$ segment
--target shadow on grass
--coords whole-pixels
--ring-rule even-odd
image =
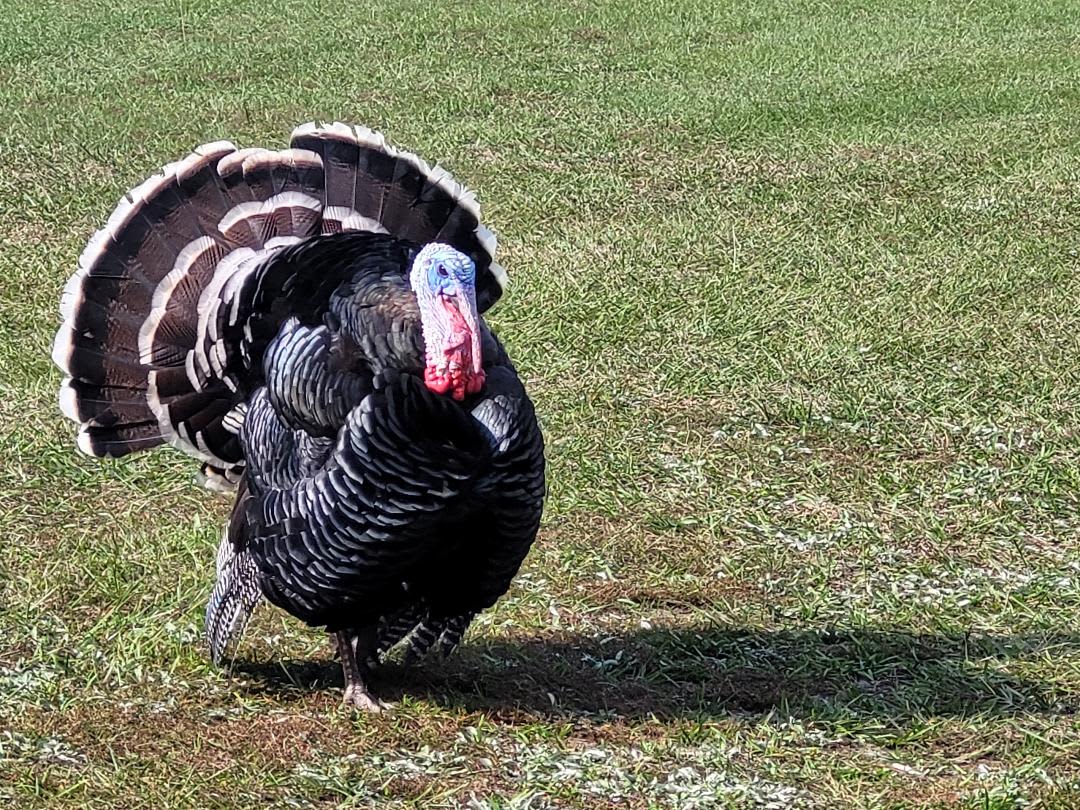
[[[1080,708],[1077,692],[1056,691],[1048,684],[1015,673],[1028,663],[1058,653],[1080,651],[1080,635],[984,636],[921,635],[867,630],[807,631],[758,631],[700,627],[685,629],[654,629],[600,637],[566,636],[532,640],[478,641],[460,648],[448,661],[431,657],[418,668],[406,669],[392,663],[382,668],[372,682],[377,694],[393,701],[405,695],[472,710],[521,712],[546,718],[603,717],[709,718],[741,713],[761,714],[775,710],[786,717],[826,717],[832,715],[865,720],[898,721],[929,715],[971,716],[976,714],[1071,713]],[[285,700],[314,689],[341,688],[341,673],[337,661],[252,663],[237,661],[234,672],[251,679],[251,689],[273,692]]]

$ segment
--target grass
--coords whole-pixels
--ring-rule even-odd
[[[1069,808],[1080,806],[1080,440],[1074,411],[1080,383],[1080,130],[1080,7],[1074,2],[647,2],[306,4],[279,0],[109,0],[96,4],[10,0],[0,33],[0,281],[0,799],[11,807],[173,807],[334,806],[520,808],[868,807]],[[351,719],[339,710],[339,674],[323,639],[272,610],[261,613],[232,675],[208,665],[198,634],[219,528],[229,505],[191,486],[192,463],[168,451],[116,464],[79,457],[54,401],[59,376],[47,358],[60,290],[84,242],[124,190],[198,143],[224,137],[246,144],[282,144],[293,124],[317,118],[363,122],[450,168],[479,192],[514,285],[492,318],[527,379],[548,435],[551,492],[541,537],[513,591],[479,622],[454,660],[382,676],[382,692],[400,703],[384,717]]]

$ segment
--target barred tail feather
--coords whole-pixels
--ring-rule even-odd
[[[406,662],[413,662],[425,656],[433,649],[446,658],[458,645],[476,613],[472,612],[450,617],[433,617],[424,603],[418,601],[394,615],[383,618],[378,629],[375,656],[378,660],[385,660],[393,648],[404,641],[406,648]]]
[[[384,657],[393,648],[414,630],[420,622],[427,618],[427,608],[423,603],[417,602],[407,607],[393,616],[383,617],[378,629],[375,653],[380,658]]]
[[[217,579],[206,609],[205,624],[205,633],[212,661],[219,666],[225,661],[229,650],[235,649],[253,612],[262,599],[255,563],[246,551],[236,551],[226,531],[219,545],[216,559]]]
[[[437,651],[444,657],[449,656],[460,643],[465,633],[475,616],[475,612],[469,612],[447,620],[438,639]]]
[[[434,649],[444,657],[449,656],[457,646],[475,615],[475,611],[450,617],[427,617],[417,625],[407,638],[406,662],[413,662],[425,656]]]
[[[231,278],[247,272],[270,253],[320,232],[323,174],[320,156],[299,150],[238,150],[229,142],[219,142],[197,148],[189,157],[169,165],[123,197],[105,227],[91,239],[60,301],[63,321],[54,341],[52,358],[65,374],[59,401],[64,414],[79,424],[78,447],[91,455],[116,457],[168,442],[209,464],[212,470],[231,470],[242,464],[238,435],[244,394],[224,371],[219,357],[205,352]],[[235,485],[235,474],[206,476],[217,487]]]
[[[421,622],[408,636],[405,663],[410,664],[425,656],[434,644],[441,633],[442,623],[429,618]]]

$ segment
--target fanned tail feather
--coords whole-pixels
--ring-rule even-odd
[[[368,230],[419,243],[442,242],[450,244],[473,257],[477,265],[477,304],[482,312],[497,301],[506,285],[506,274],[494,260],[497,243],[495,235],[480,223],[481,210],[475,195],[439,166],[433,167],[416,155],[390,146],[382,135],[364,127],[354,127],[339,123],[327,124],[308,123],[297,128],[292,132],[291,147],[320,155],[326,172],[322,233],[350,230]]]
[[[381,134],[362,127],[312,123],[296,128],[288,150],[240,149],[226,140],[203,145],[128,192],[84,250],[61,298],[62,324],[54,340],[53,359],[65,374],[59,399],[63,413],[79,424],[78,445],[86,454],[114,457],[168,443],[208,463],[203,478],[217,488],[233,486],[243,461],[237,436],[242,418],[246,376],[258,376],[260,369],[234,367],[238,355],[250,362],[259,355],[238,353],[226,344],[223,322],[236,322],[236,296],[246,278],[277,250],[315,236],[353,230],[386,233],[413,242],[445,241],[474,256],[477,264],[477,302],[482,311],[500,297],[506,275],[494,261],[495,237],[479,222],[480,210],[474,196],[444,170],[387,144]]]

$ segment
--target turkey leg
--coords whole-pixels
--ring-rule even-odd
[[[345,683],[345,687],[343,703],[361,711],[377,713],[382,708],[378,701],[371,695],[364,681],[368,670],[366,663],[374,651],[376,640],[376,628],[374,626],[355,632],[342,631],[334,634],[341,659]]]

